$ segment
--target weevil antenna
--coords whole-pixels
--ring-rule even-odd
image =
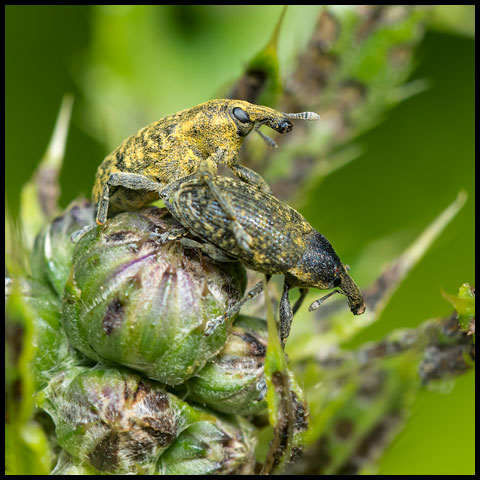
[[[333,290],[333,291],[321,298],[315,301],[311,304],[309,308],[309,312],[313,311],[319,308],[322,303],[328,298],[336,293],[343,294],[341,295],[346,295],[343,291],[339,290]]]
[[[276,142],[271,138],[260,131],[259,129],[264,122],[260,122],[255,125],[255,130],[270,148],[278,148],[278,146]]]
[[[281,112],[288,118],[291,119],[297,119],[311,121],[316,121],[321,119],[320,115],[317,114],[313,112],[288,113]]]

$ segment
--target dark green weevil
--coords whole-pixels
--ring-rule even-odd
[[[238,242],[248,249],[250,238],[233,216],[232,206],[227,198],[219,192],[215,185],[218,164],[226,164],[236,176],[248,184],[254,185],[266,191],[271,190],[260,175],[238,163],[238,154],[246,136],[254,129],[271,146],[276,146],[274,141],[259,131],[260,126],[265,125],[282,134],[292,131],[292,119],[315,120],[321,118],[313,112],[283,113],[268,107],[256,105],[241,100],[219,99],[212,100],[163,118],[147,126],[128,138],[117,148],[106,157],[98,169],[92,195],[94,201],[98,206],[96,217],[97,224],[104,225],[108,214],[137,210],[148,205],[158,199],[158,193],[172,182],[180,179],[201,178],[232,221],[232,225]],[[94,226],[90,226],[74,234],[73,239],[77,239]]]
[[[310,305],[310,310],[317,309],[324,299],[336,292],[346,295],[351,310],[354,315],[362,315],[366,307],[361,293],[327,239],[313,228],[302,215],[270,194],[253,186],[244,184],[233,178],[218,177],[216,185],[221,195],[228,199],[233,208],[236,219],[251,238],[248,250],[238,243],[234,234],[231,220],[202,181],[194,179],[177,185],[173,184],[162,193],[167,208],[186,230],[178,232],[178,238],[187,232],[202,241],[183,238],[182,243],[186,246],[198,247],[219,261],[239,260],[251,269],[270,275],[283,274],[285,278],[280,308],[280,335],[283,345],[288,337],[293,316],[303,300],[309,287],[324,289],[339,288]],[[300,287],[301,295],[292,310],[288,297],[288,291],[294,287]],[[212,327],[230,317],[239,310],[239,303],[221,318],[215,320]],[[262,291],[258,283],[250,293],[250,297]]]

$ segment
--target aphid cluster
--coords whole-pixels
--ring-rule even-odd
[[[270,275],[277,273],[285,275],[284,289],[280,305],[280,335],[283,343],[287,340],[293,315],[300,305],[309,287],[322,289],[339,288],[336,292],[346,294],[352,314],[358,315],[364,313],[365,305],[361,293],[326,238],[315,230],[300,214],[274,197],[262,176],[238,163],[238,154],[244,139],[250,132],[255,131],[271,146],[276,146],[274,141],[258,130],[264,124],[282,134],[292,131],[292,119],[318,120],[319,116],[313,112],[282,113],[268,107],[255,105],[244,101],[223,99],[209,101],[194,107],[163,118],[145,127],[127,139],[105,159],[98,169],[92,197],[97,206],[96,222],[101,226],[105,223],[108,215],[139,209],[162,197],[170,212],[182,226],[176,232],[160,236],[159,242],[178,238],[185,247],[199,248],[218,261],[239,261],[254,270]],[[211,331],[239,310],[243,300],[211,323]],[[292,310],[287,293],[294,287],[301,287],[301,297]],[[236,178],[219,177],[216,168],[221,164],[228,166]],[[91,225],[73,235],[76,240],[95,225]],[[246,297],[250,298],[262,290],[258,284]],[[322,299],[311,305],[310,310],[317,308]]]

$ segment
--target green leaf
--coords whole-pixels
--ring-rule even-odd
[[[286,357],[280,342],[277,326],[268,294],[266,279],[264,279],[264,288],[267,310],[267,318],[268,338],[267,353],[265,361],[265,374],[267,389],[266,395],[270,425],[274,428],[274,433],[262,472],[264,475],[281,471],[290,458],[292,450],[295,418]]]
[[[73,96],[65,95],[62,103],[54,130],[48,147],[41,161],[32,177],[23,187],[21,193],[20,216],[27,248],[31,248],[34,238],[44,224],[56,211],[58,207],[57,202],[60,193],[60,189],[58,180],[63,160],[73,101]]]
[[[6,374],[6,425],[5,438],[6,460],[6,473],[14,475],[49,474],[52,454],[44,431],[32,420],[35,379],[31,364],[35,351],[33,338],[34,318],[33,313],[22,297],[18,283],[14,281],[6,305],[6,335],[5,352]]]
[[[454,306],[458,314],[458,320],[462,329],[467,332],[471,331],[472,322],[475,316],[475,296],[470,285],[468,283],[464,283],[460,288],[457,296],[449,294],[441,290],[442,296]],[[473,327],[473,334],[474,332],[474,325]]]
[[[245,100],[251,103],[275,107],[279,97],[282,92],[282,84],[280,76],[277,49],[279,35],[287,7],[286,5],[283,9],[279,19],[270,39],[265,47],[256,54],[248,63],[243,74],[236,82],[227,95],[228,98]]]

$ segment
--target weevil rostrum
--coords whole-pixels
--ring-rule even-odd
[[[239,260],[251,269],[270,275],[284,274],[284,284],[280,307],[280,335],[283,346],[288,336],[293,316],[303,300],[309,287],[324,289],[338,288],[310,306],[310,310],[317,309],[324,299],[335,293],[342,293],[347,297],[350,309],[355,316],[363,314],[366,307],[360,290],[348,273],[329,241],[312,227],[302,215],[264,190],[243,183],[234,178],[218,177],[216,184],[219,193],[229,199],[236,219],[251,238],[248,250],[238,243],[233,232],[231,220],[202,181],[195,179],[178,185],[172,184],[162,193],[167,208],[186,230],[201,241],[184,238],[180,239],[184,245],[202,249],[212,257],[220,261]],[[241,301],[222,317],[215,319],[212,323],[212,328],[234,315],[245,301]],[[289,289],[300,286],[301,296],[292,310],[288,297]],[[261,283],[255,286],[246,298],[252,297],[261,291]],[[178,239],[183,234],[179,230]]]
[[[238,163],[238,153],[246,136],[254,129],[272,147],[276,143],[258,130],[260,126],[265,125],[282,134],[292,131],[292,119],[316,120],[320,117],[313,112],[283,113],[268,107],[256,105],[241,100],[219,99],[212,100],[163,118],[147,126],[128,138],[104,159],[97,171],[92,197],[97,206],[96,222],[100,225],[104,224],[108,214],[137,210],[157,200],[162,189],[175,181],[182,179],[201,178],[230,220],[237,242],[248,250],[251,239],[234,216],[231,203],[227,196],[220,193],[216,187],[216,175],[218,164],[226,164],[239,179],[264,191],[270,191],[268,185],[259,174]],[[75,233],[71,238],[75,241],[93,225]]]

